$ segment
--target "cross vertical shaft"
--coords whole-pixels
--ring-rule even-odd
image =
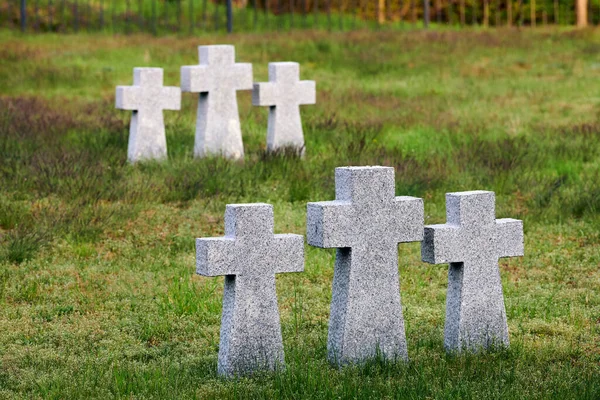
[[[231,376],[263,369],[272,370],[285,367],[284,353],[275,283],[275,275],[249,276],[241,275],[226,275],[224,286],[222,320],[220,332],[220,342],[218,358],[218,374],[225,376]]]

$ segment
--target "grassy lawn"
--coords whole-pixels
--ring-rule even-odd
[[[314,33],[310,32],[188,38],[96,35],[23,37],[0,30],[0,398],[161,398],[514,398],[599,399],[600,390],[600,31],[503,31]],[[512,347],[476,356],[448,356],[442,346],[448,266],[421,263],[419,243],[401,244],[399,263],[410,363],[391,364],[376,360],[363,366],[337,370],[326,362],[327,327],[335,251],[306,247],[305,273],[278,275],[277,286],[288,370],[226,382],[216,375],[223,279],[195,276],[194,238],[223,235],[223,215],[226,203],[265,202],[274,204],[276,232],[305,233],[306,202],[334,199],[334,167],[377,164],[396,167],[397,194],[424,197],[427,224],[445,222],[444,192],[480,189],[497,191],[497,216],[524,219],[526,256],[500,262]],[[317,80],[317,105],[302,107],[307,147],[305,159],[265,153],[267,109],[251,106],[250,92],[238,92],[246,156],[245,162],[192,158],[196,96],[184,93],[181,112],[165,111],[169,162],[126,165],[129,113],[114,109],[114,86],[131,84],[133,66],[163,66],[167,85],[179,84],[179,66],[197,63],[197,44],[235,43],[239,62],[253,62],[255,81],[265,81],[268,61],[300,61],[302,78]]]

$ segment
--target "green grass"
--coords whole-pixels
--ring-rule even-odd
[[[137,36],[69,35],[24,36],[0,31],[0,242],[0,398],[475,398],[600,398],[600,32],[592,31],[544,30],[529,32],[503,30],[448,32],[359,32],[340,34],[317,32],[190,38]],[[397,194],[424,197],[427,223],[445,222],[444,192],[481,189],[497,191],[497,216],[524,219],[526,257],[500,261],[512,347],[476,356],[447,356],[442,348],[447,267],[421,263],[419,243],[401,244],[399,263],[410,363],[391,364],[376,360],[363,366],[337,370],[326,362],[326,342],[334,251],[306,247],[306,272],[278,276],[277,286],[288,370],[230,381],[216,377],[222,289],[222,279],[195,276],[194,237],[223,235],[223,212],[227,203],[266,202],[274,204],[276,232],[304,233],[306,202],[332,199],[335,166],[385,164],[396,168]],[[300,61],[302,78],[317,80],[317,105],[302,108],[307,147],[305,159],[265,153],[267,109],[250,106],[250,93],[238,93],[246,156],[244,163],[214,159],[194,160],[192,154],[196,99],[185,93],[181,112],[166,111],[169,162],[126,165],[129,113],[114,109],[114,86],[131,83],[133,66],[165,67],[165,84],[177,85],[180,65],[197,63],[197,44],[236,43],[238,61],[254,63],[255,81],[266,80],[268,61]]]

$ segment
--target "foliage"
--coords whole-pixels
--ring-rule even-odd
[[[27,30],[37,32],[96,32],[100,31],[125,34],[144,32],[160,35],[177,33],[185,35],[226,30],[227,22],[226,0],[35,0],[25,2]],[[403,30],[422,26],[425,17],[424,2],[412,0],[397,1],[381,0],[232,0],[232,22],[234,31],[239,32],[261,31],[265,32],[298,29],[352,30],[365,28]],[[574,2],[570,0],[535,1],[465,0],[429,0],[429,21],[439,27],[476,26],[523,26],[557,24],[574,26],[576,18]],[[17,31],[21,25],[21,11],[19,0],[0,0],[0,25]],[[589,1],[589,21],[593,25],[600,23],[600,0]]]

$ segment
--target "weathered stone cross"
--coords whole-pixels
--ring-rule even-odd
[[[275,274],[286,272],[302,272],[304,268],[304,243],[302,235],[286,234],[273,235],[274,222],[272,205],[267,204],[249,204],[227,205],[225,215],[225,236],[218,238],[202,238],[196,240],[196,262],[198,274],[208,276],[225,275],[225,282],[218,362],[218,374],[226,376],[240,375],[261,369],[273,369],[284,366],[284,353],[275,284]]]
[[[310,245],[326,248],[338,248],[336,255],[328,339],[328,358],[339,365],[366,360],[379,354],[387,359],[408,359],[400,292],[398,265],[398,242],[422,241],[424,214],[422,199],[411,197],[395,197],[394,169],[390,167],[347,167],[335,169],[336,201],[307,203],[307,238]]]
[[[130,124],[130,131],[128,149],[128,161],[132,163],[143,160],[156,159],[163,159],[167,157],[167,149],[163,114],[162,110],[179,110],[181,102],[181,91],[179,87],[163,87],[163,68],[134,68],[134,86],[116,86],[116,109],[134,110]]]
[[[449,263],[448,286],[444,344],[449,351],[458,351],[467,350],[474,351],[494,345],[509,345],[508,327],[498,264],[498,258],[505,257],[523,256],[524,250],[522,221],[513,219],[495,219],[495,193],[485,191],[472,191],[446,194],[447,224],[426,226],[422,248],[422,260],[434,264]]]
[[[235,63],[235,50],[233,45],[215,45],[213,46],[199,46],[199,55],[200,65],[181,67],[181,87],[184,92],[199,93],[199,100],[197,112],[196,133],[194,151],[195,157],[203,157],[210,154],[223,156],[229,158],[243,158],[244,154],[236,94],[237,90],[252,90],[252,65],[248,63]]]
[[[302,151],[304,147],[304,140],[299,105],[316,103],[315,81],[299,81],[299,64],[294,62],[276,62],[269,64],[269,82],[255,83],[252,98],[253,106],[270,106],[268,123],[267,150],[272,151],[287,147],[292,147]]]

